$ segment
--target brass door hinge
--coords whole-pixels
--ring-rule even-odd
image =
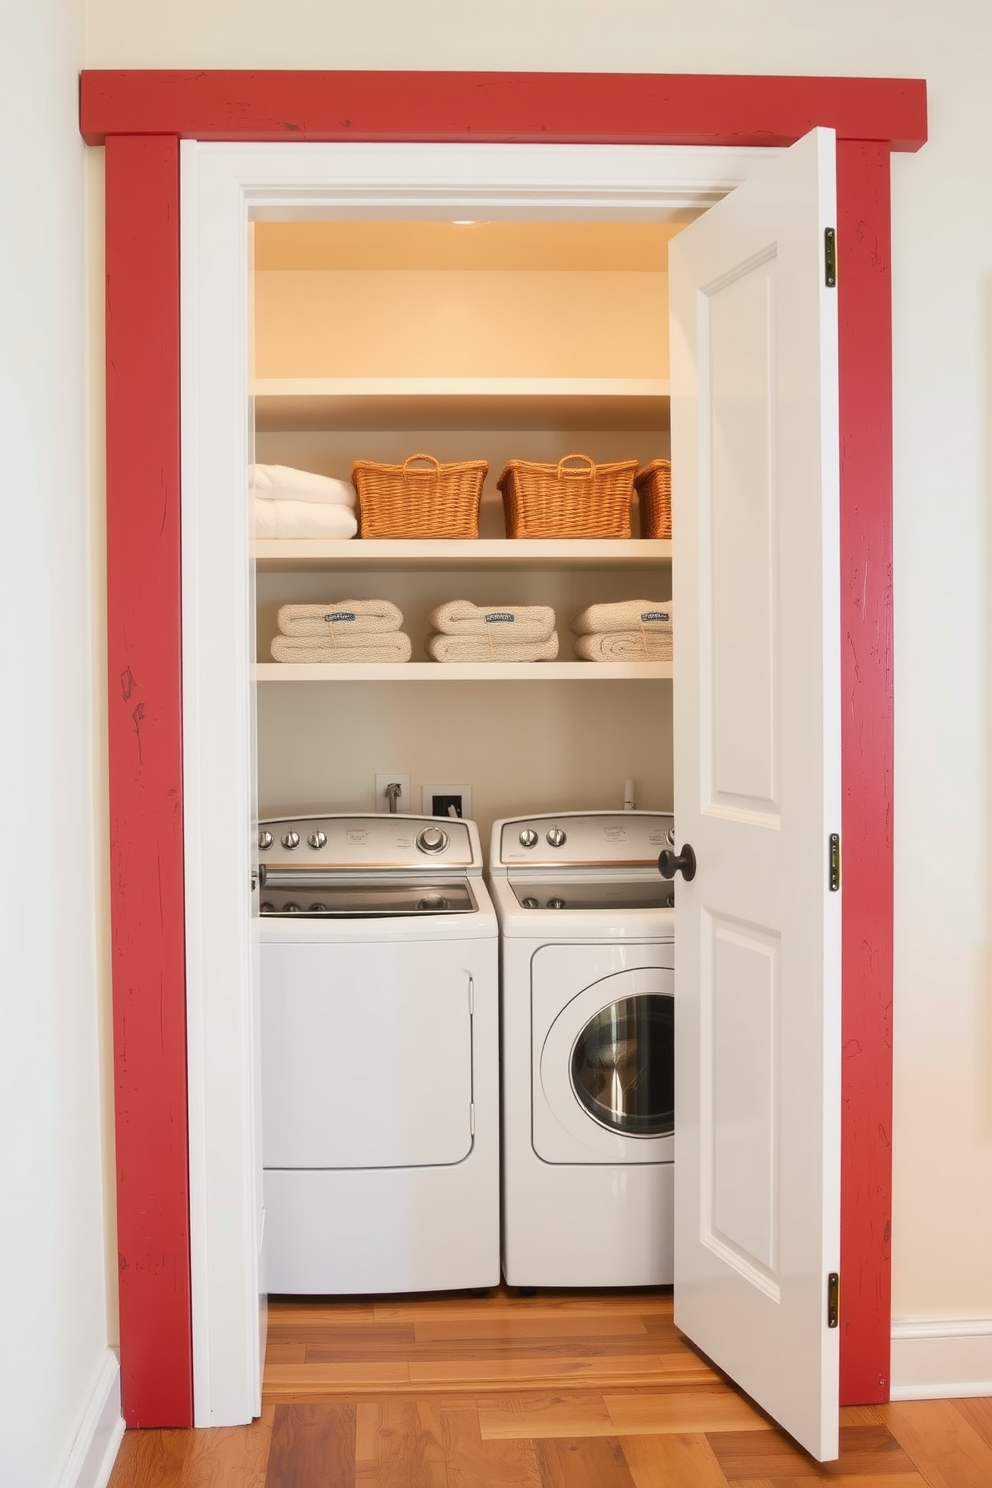
[[[826,287],[832,288],[836,287],[837,275],[836,230],[830,227],[825,229],[824,239],[825,257],[825,281]]]

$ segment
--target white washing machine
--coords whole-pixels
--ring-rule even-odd
[[[317,816],[260,822],[261,928],[261,1077],[266,1286],[272,1293],[327,1294],[385,1293],[491,1287],[499,1282],[498,943],[495,913],[483,881],[479,836],[474,822],[397,815]]]
[[[497,821],[493,829],[489,882],[500,926],[503,1190],[502,1235],[503,1274],[509,1284],[527,1287],[601,1287],[669,1284],[673,1278],[674,1020],[674,889],[658,875],[657,855],[671,843],[673,819],[668,813],[632,812],[571,813]]]

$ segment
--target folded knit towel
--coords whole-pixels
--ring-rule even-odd
[[[396,605],[385,599],[341,599],[318,604],[287,604],[280,607],[277,618],[279,631],[287,637],[322,637],[332,642],[349,645],[362,644],[361,637],[398,631],[403,622],[403,614]]]
[[[466,600],[455,600],[439,606],[431,612],[429,619],[431,627],[436,631],[449,635],[482,637],[491,634],[499,643],[544,641],[550,637],[555,627],[555,615],[552,608],[538,605],[520,606],[478,606]]]
[[[588,661],[664,661],[673,659],[672,639],[671,632],[653,632],[639,629],[634,631],[601,633],[579,636],[574,643],[575,656]]]
[[[305,501],[272,500],[255,497],[254,504],[255,537],[262,539],[349,539],[356,535],[358,526],[355,513],[346,505]]]
[[[469,636],[431,635],[427,641],[427,650],[430,657],[437,662],[518,662],[552,660],[558,653],[558,636],[554,632],[545,641],[527,642],[495,641],[491,635]]]
[[[290,663],[351,663],[408,662],[413,651],[410,639],[405,633],[392,631],[386,633],[352,638],[351,642],[324,640],[318,637],[300,638],[276,636],[271,643],[271,654],[276,661]]]
[[[267,499],[298,501],[317,503],[330,503],[354,507],[356,500],[355,488],[349,481],[328,477],[312,472],[279,465],[249,464],[249,494]]]
[[[576,635],[624,631],[632,631],[643,627],[648,630],[670,630],[672,622],[672,600],[633,600],[616,603],[595,604],[579,612],[570,623],[573,631]]]

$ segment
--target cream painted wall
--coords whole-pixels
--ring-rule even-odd
[[[913,1318],[992,1318],[992,1036],[988,957],[990,803],[987,785],[989,494],[989,359],[992,348],[992,184],[988,141],[992,136],[986,62],[992,51],[992,9],[982,0],[839,0],[827,9],[807,0],[703,0],[689,7],[674,0],[506,0],[499,6],[465,6],[464,0],[386,1],[374,6],[329,6],[322,0],[139,0],[86,0],[88,67],[424,68],[789,73],[922,76],[928,80],[932,139],[921,153],[893,161],[896,469],[895,529],[897,739],[895,840],[897,860],[894,1164],[894,1314]]]
[[[6,225],[0,240],[0,441],[4,462],[0,589],[4,650],[0,777],[4,780],[3,852],[0,856],[1,1033],[0,1038],[0,1272],[4,1279],[0,1295],[0,1482],[19,1488],[52,1488],[81,1464],[116,1368],[108,1352],[101,1092],[100,960],[94,885],[102,822],[95,821],[94,780],[100,767],[92,739],[96,709],[90,624],[92,608],[84,382],[84,148],[78,135],[76,74],[83,58],[83,13],[77,0],[36,0],[30,5],[0,5],[0,182]]]
[[[399,269],[395,270],[272,270],[256,273],[255,324],[256,373],[257,377],[486,376],[665,378],[668,367],[667,274],[645,273]]]

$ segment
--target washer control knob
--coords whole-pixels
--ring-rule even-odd
[[[549,845],[556,848],[562,846],[566,841],[566,834],[564,830],[557,826],[551,828],[547,834],[547,841]]]
[[[441,827],[427,827],[420,832],[416,839],[416,845],[420,851],[430,854],[437,854],[445,850],[449,842],[448,834]]]
[[[667,836],[667,841],[670,846],[674,846],[675,842],[675,830],[674,825],[668,829]]]
[[[538,899],[532,896],[527,896],[521,901],[523,907],[527,909],[535,909],[539,907],[539,903]]]
[[[274,839],[271,832],[263,829],[259,831],[258,838],[258,846],[261,851],[266,851],[271,848]]]
[[[324,832],[319,830],[310,833],[307,840],[310,847],[316,850],[323,848],[327,842],[327,837]]]
[[[519,835],[519,843],[525,848],[532,848],[538,843],[538,834],[533,828],[524,828]]]
[[[563,899],[556,897],[551,897],[547,902],[547,908],[554,910],[559,910],[565,908],[565,902]]]
[[[294,831],[289,831],[282,836],[281,840],[282,846],[288,850],[294,850],[300,845],[300,837],[298,833]]]

